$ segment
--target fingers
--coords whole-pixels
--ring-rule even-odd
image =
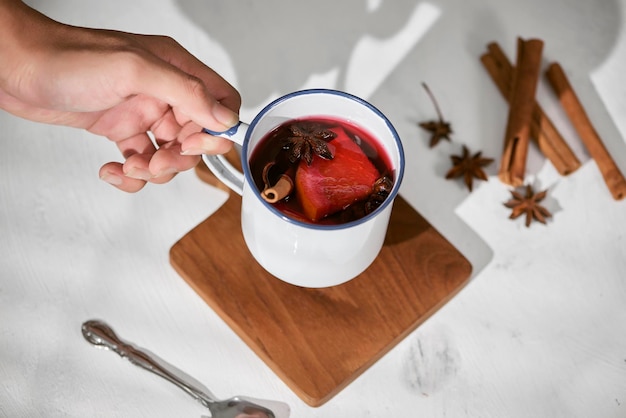
[[[172,112],[167,112],[161,120],[154,124],[151,130],[154,134],[159,145],[163,145],[174,139],[181,145],[180,150],[183,155],[220,154],[227,152],[232,148],[232,142],[226,139],[214,136],[201,132],[201,127],[192,122],[186,123],[181,127],[174,117]]]
[[[147,182],[161,184],[170,181],[177,173],[191,169],[200,161],[200,155],[184,155],[181,150],[181,144],[175,140],[165,141],[156,141],[162,143],[157,150],[146,133],[133,136],[117,143],[119,148],[126,160],[123,164],[111,162],[104,165],[100,171],[100,179],[122,190],[129,192],[135,192],[144,187]]]
[[[123,191],[134,193],[142,189],[148,182],[156,184],[162,184],[168,182],[179,172],[193,168],[200,160],[200,156],[181,156],[179,147],[173,147],[179,149],[160,149],[151,156],[144,154],[136,154],[128,158],[123,164],[115,162],[111,162],[102,166],[99,173],[100,179]]]
[[[117,65],[118,80],[124,80],[115,85],[117,96],[129,98],[128,102],[134,105],[140,105],[142,97],[155,98],[170,109],[155,117],[163,109],[159,107],[127,106],[123,115],[112,111],[110,121],[103,117],[90,129],[104,134],[116,142],[126,161],[122,163],[107,163],[100,169],[100,177],[117,188],[129,192],[139,191],[147,182],[164,183],[172,179],[178,172],[188,170],[198,164],[201,154],[215,154],[228,152],[233,146],[230,141],[200,132],[201,126],[216,131],[225,131],[240,122],[237,112],[241,103],[240,95],[229,83],[170,38],[158,36],[138,36],[134,39],[144,46],[144,51],[133,50],[123,55]],[[125,124],[120,124],[120,120],[127,120],[133,114],[143,116],[143,121],[152,120],[151,125],[139,127],[141,133],[145,129],[152,131],[156,138],[157,150],[146,133],[142,133],[120,140],[130,133]]]
[[[170,110],[152,124],[152,135],[154,135],[154,142],[146,131],[115,142],[125,159],[125,163],[109,163],[104,165],[100,172],[101,179],[124,191],[133,192],[140,190],[147,182],[161,184],[169,181],[179,172],[191,169],[199,163],[201,154],[215,154],[228,152],[232,146],[232,142],[222,138],[217,138],[201,132],[199,126],[190,122],[181,127]]]
[[[128,177],[134,178],[140,180],[149,181],[156,176],[150,171],[150,162],[152,158],[152,154],[133,154],[126,159],[122,166],[124,174]]]
[[[239,92],[229,83],[213,70],[185,49],[172,38],[165,36],[144,35],[139,38],[139,42],[152,53],[188,74],[200,79],[211,93],[211,96],[227,108],[237,112],[241,104],[241,98]]]
[[[208,154],[213,155],[220,154],[224,154],[232,149],[233,142],[227,139],[213,136],[201,132],[197,132],[189,135],[182,143],[181,148],[182,155],[195,155]]]
[[[154,97],[170,105],[176,114],[182,113],[201,126],[217,131],[224,131],[235,125],[238,121],[238,114],[220,103],[210,92],[206,84],[199,78],[183,71],[177,67],[155,57],[142,57],[151,61],[147,66],[144,59],[136,60],[128,60],[127,64],[130,68],[130,75],[128,93],[140,93]]]
[[[147,181],[132,178],[125,175],[123,171],[122,164],[113,162],[110,162],[102,166],[99,172],[100,179],[125,192],[133,193],[142,189],[145,185]]]
[[[152,176],[148,181],[159,183],[169,181],[176,173],[188,170],[196,166],[200,160],[200,155],[182,155],[180,145],[174,142],[170,142],[159,148],[153,155],[148,164],[148,169]]]

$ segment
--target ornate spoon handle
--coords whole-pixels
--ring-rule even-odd
[[[96,320],[89,320],[82,325],[82,333],[85,339],[93,345],[113,351],[123,358],[128,359],[132,364],[151,372],[161,377],[174,384],[208,408],[216,401],[213,398],[201,390],[195,387],[190,383],[183,380],[160,365],[151,355],[125,342],[117,336],[111,327],[102,321]]]

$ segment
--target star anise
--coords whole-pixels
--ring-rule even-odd
[[[286,140],[284,148],[290,150],[289,160],[293,163],[303,158],[309,166],[313,159],[314,154],[324,159],[332,159],[333,156],[326,143],[336,137],[336,133],[330,130],[324,129],[319,123],[311,122],[298,122],[289,126],[291,134]]]
[[[537,193],[535,193],[531,185],[527,185],[525,191],[525,195],[511,189],[512,199],[503,204],[508,208],[513,209],[509,219],[515,219],[524,214],[526,215],[525,226],[529,227],[533,219],[534,219],[546,225],[546,218],[552,216],[550,212],[544,207],[539,204],[547,195],[547,190]]]
[[[453,132],[450,123],[444,121],[440,108],[434,96],[426,83],[422,83],[422,85],[426,91],[434,105],[439,119],[426,122],[419,123],[420,127],[428,131],[432,134],[429,146],[431,148],[438,144],[442,138],[443,139],[450,141],[449,135]]]
[[[392,189],[393,189],[394,183],[390,176],[385,174],[378,179],[376,181],[373,185],[370,195],[365,203],[365,211],[367,214],[372,212],[382,204],[390,194]]]
[[[450,156],[453,166],[447,173],[445,177],[448,179],[457,178],[462,176],[466,185],[471,193],[473,186],[473,179],[476,178],[485,181],[489,180],[482,168],[494,162],[492,158],[486,158],[481,156],[482,152],[477,152],[472,157],[467,147],[463,144],[463,154]]]

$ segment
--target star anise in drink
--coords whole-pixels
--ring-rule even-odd
[[[372,212],[382,204],[390,194],[392,189],[393,189],[394,183],[390,176],[386,175],[382,175],[373,185],[370,195],[365,203],[365,213],[368,214]]]
[[[515,219],[524,214],[526,215],[525,226],[529,227],[533,219],[545,224],[546,224],[546,218],[552,216],[550,212],[544,207],[539,204],[547,195],[547,190],[537,193],[535,193],[531,185],[527,185],[525,189],[525,195],[514,190],[511,190],[512,198],[504,204],[507,208],[513,209],[509,219]]]
[[[419,126],[432,133],[429,147],[431,148],[438,144],[442,138],[443,139],[450,141],[449,135],[453,132],[450,124],[443,119],[442,113],[434,96],[428,86],[423,82],[422,85],[426,91],[434,105],[438,116],[438,120],[435,120],[419,123]]]
[[[446,174],[446,179],[450,179],[454,178],[463,177],[464,181],[470,192],[473,190],[473,179],[476,178],[485,181],[489,180],[482,168],[494,162],[492,158],[486,158],[481,156],[482,152],[478,152],[471,156],[467,147],[463,144],[463,151],[462,155],[454,155],[450,156],[453,166]]]
[[[336,137],[336,133],[328,129],[324,129],[322,125],[318,123],[305,121],[292,124],[289,126],[290,134],[283,148],[289,150],[289,160],[293,163],[302,159],[310,166],[314,155],[316,155],[324,159],[332,159],[333,156],[326,143]]]
[[[341,212],[340,216],[341,222],[349,222],[355,219],[361,218],[375,211],[388,197],[394,186],[394,182],[389,174],[384,174],[376,180],[372,186],[369,196],[364,200],[350,205]]]

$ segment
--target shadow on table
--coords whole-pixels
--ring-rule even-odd
[[[510,57],[515,58],[515,37],[537,37],[545,40],[544,61],[558,60],[572,75],[572,80],[607,146],[622,168],[626,168],[626,150],[619,134],[590,80],[589,74],[610,56],[621,28],[622,12],[618,0],[596,3],[583,0],[480,1],[442,0],[427,2],[413,0],[369,2],[357,1],[280,2],[276,0],[227,2],[195,0],[176,0],[179,7],[194,23],[225,48],[233,63],[239,89],[248,107],[262,107],[270,97],[300,89],[313,74],[326,74],[338,69],[336,88],[345,89],[348,62],[359,41],[367,37],[383,43],[409,28],[409,16],[421,4],[427,3],[441,10],[441,15],[368,99],[389,116],[403,140],[408,163],[402,194],[413,207],[467,256],[474,268],[474,276],[493,259],[493,252],[474,230],[453,212],[470,195],[461,185],[443,181],[451,154],[457,154],[463,144],[497,160],[486,172],[490,176],[496,175],[508,109],[480,64],[479,57],[489,42],[498,41]],[[435,117],[433,106],[422,89],[421,82],[427,82],[435,92],[447,118],[453,122],[454,132],[451,143],[444,143],[433,149],[428,149],[426,134],[417,127],[418,122]],[[527,168],[532,175],[546,162],[536,151],[530,154]],[[566,139],[582,161],[588,158],[577,137]]]
[[[232,2],[222,2],[199,0],[177,0],[177,4],[190,19],[226,49],[233,63],[237,76],[238,87],[249,107],[261,106],[274,93],[282,94],[300,89],[312,74],[322,74],[339,68],[344,78],[348,61],[357,41],[367,34],[379,38],[388,38],[406,24],[408,16],[415,7],[415,1],[393,2],[383,2],[374,10],[368,11],[367,2],[360,0],[347,0],[339,2],[331,0],[321,0],[314,2],[269,0],[260,2],[251,0]],[[337,87],[341,89],[345,81],[341,80]]]

